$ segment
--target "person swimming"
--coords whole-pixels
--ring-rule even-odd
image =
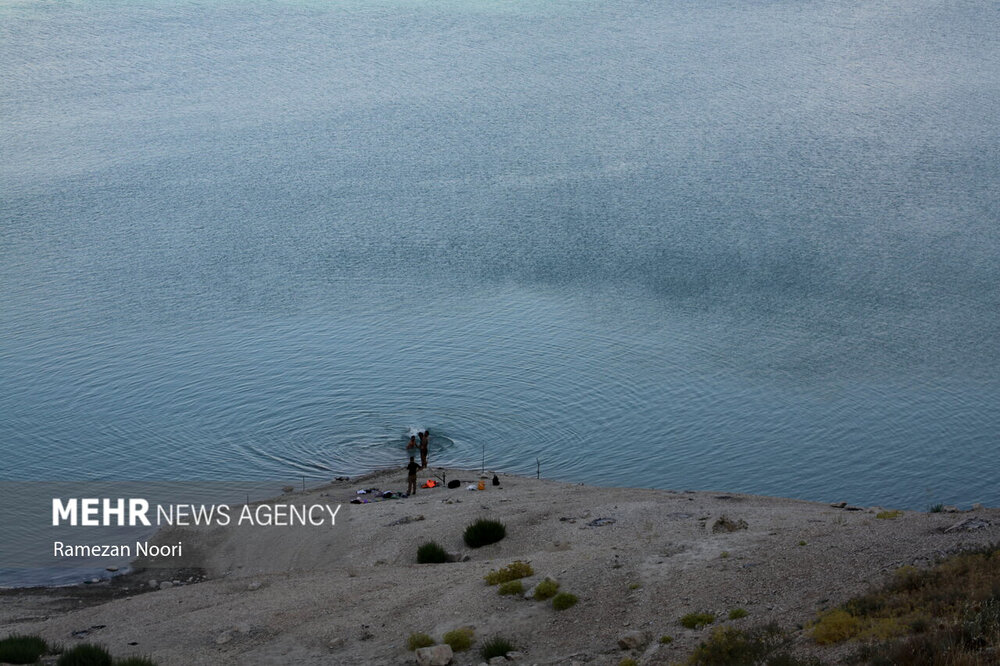
[[[421,467],[422,469],[427,467],[427,461],[429,438],[429,430],[427,430],[419,433],[420,440],[419,449],[421,457]]]

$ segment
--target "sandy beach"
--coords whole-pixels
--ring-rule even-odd
[[[337,530],[308,530],[304,538],[278,540],[235,529],[213,535],[197,570],[171,574],[163,590],[164,572],[150,569],[89,587],[6,591],[0,613],[0,634],[36,634],[67,647],[85,641],[103,644],[116,656],[149,655],[160,664],[414,664],[406,645],[409,634],[421,631],[439,640],[445,632],[461,627],[474,627],[476,641],[470,651],[454,653],[453,664],[479,664],[479,642],[495,633],[509,638],[517,648],[516,664],[617,664],[626,656],[644,664],[681,663],[711,628],[686,629],[678,621],[689,612],[708,612],[739,628],[774,621],[795,634],[794,650],[833,661],[847,649],[817,647],[802,629],[819,613],[882,581],[903,565],[925,566],[962,547],[1000,541],[1000,509],[979,507],[959,512],[902,512],[894,518],[877,517],[883,509],[723,493],[595,487],[501,474],[497,488],[487,481],[485,491],[466,490],[481,477],[478,471],[432,470],[463,482],[459,488],[422,489],[409,498],[384,500],[358,489],[406,490],[405,471],[387,471],[282,496],[273,501],[338,501],[346,508]],[[535,574],[524,580],[526,589],[549,576],[580,599],[574,607],[557,612],[550,603],[517,596],[501,596],[483,581],[485,574],[517,560],[530,562]],[[508,527],[505,540],[473,550],[463,543],[462,530],[480,516],[498,519]],[[417,546],[433,539],[459,560],[442,564],[416,564]],[[624,650],[618,641],[631,631],[640,645]],[[726,620],[730,610],[746,609],[746,618]],[[201,539],[197,530],[184,538]],[[351,505],[352,499],[375,500]]]

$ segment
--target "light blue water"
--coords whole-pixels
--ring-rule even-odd
[[[923,509],[936,502],[1000,504],[1000,123],[1000,7],[987,1],[793,2],[273,2],[5,2],[0,3],[0,439],[3,479],[318,479],[404,463],[404,440],[413,427],[432,430],[431,463],[492,468],[600,484],[724,490]]]

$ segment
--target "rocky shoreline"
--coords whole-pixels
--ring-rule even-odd
[[[722,493],[596,487],[504,475],[481,491],[468,491],[466,480],[479,481],[479,472],[434,469],[431,474],[464,481],[458,488],[421,489],[412,498],[388,498],[383,491],[405,491],[405,472],[390,470],[275,498],[340,502],[347,508],[343,532],[313,530],[279,542],[244,531],[213,535],[204,561],[182,571],[139,570],[97,585],[3,590],[0,633],[37,634],[66,646],[82,640],[102,643],[116,655],[147,654],[161,664],[373,664],[414,663],[417,655],[406,648],[409,635],[422,632],[437,640],[450,630],[472,628],[474,649],[449,656],[453,664],[480,664],[476,646],[488,636],[503,635],[516,646],[517,662],[616,664],[627,655],[646,665],[681,662],[711,628],[688,629],[679,623],[685,614],[704,613],[740,628],[773,621],[795,634],[795,650],[833,660],[839,648],[820,648],[800,630],[817,614],[882,581],[903,565],[925,566],[956,550],[1000,541],[1000,510],[981,507],[954,514],[949,507],[930,513]],[[500,596],[483,576],[516,561],[529,562],[534,573],[525,579],[526,589],[549,577],[580,601],[564,611],[522,595]],[[484,515],[504,522],[508,536],[494,545],[471,549],[461,539],[465,526]],[[417,546],[434,540],[452,555],[448,564],[416,564]]]

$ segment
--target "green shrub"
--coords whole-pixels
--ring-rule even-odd
[[[659,639],[659,643],[665,645],[667,645],[673,642],[673,637],[669,635],[662,635]]]
[[[641,588],[641,584],[637,582],[632,582],[634,583],[629,584],[628,588],[630,591],[634,591],[639,589]]]
[[[57,666],[112,666],[113,661],[111,655],[107,650],[100,646],[84,643],[62,653],[57,662]]]
[[[508,581],[499,585],[498,592],[501,595],[522,595],[524,592],[524,588],[521,580],[514,580],[512,581]]]
[[[449,645],[454,652],[460,652],[468,650],[472,644],[474,636],[474,630],[470,627],[462,627],[445,633],[442,639],[442,642]]]
[[[822,614],[811,630],[811,635],[818,644],[829,644],[839,642],[855,636],[861,631],[862,627],[860,620],[845,610],[838,608]]]
[[[557,594],[559,587],[559,583],[551,579],[547,578],[535,585],[534,596],[535,599],[541,601],[551,598]]]
[[[128,658],[114,661],[114,666],[157,666],[156,663],[149,658],[145,657],[128,657]]]
[[[619,661],[618,666],[638,666],[638,662],[631,658],[626,657]]]
[[[490,519],[479,519],[467,527],[463,535],[463,539],[468,546],[472,548],[477,548],[498,542],[506,536],[506,529],[503,523]]]
[[[427,634],[417,632],[419,633],[412,633],[407,640],[407,648],[410,652],[420,648],[432,646],[435,642],[432,637]]]
[[[427,563],[444,563],[448,561],[448,555],[444,548],[435,542],[426,542],[419,547],[417,551],[417,562],[422,564]]]
[[[749,615],[749,613],[746,609],[740,608],[735,608],[730,611],[728,615],[728,620],[737,620],[745,617]]]
[[[785,639],[783,632],[774,624],[746,631],[728,627],[718,627],[713,630],[707,640],[700,643],[688,660],[689,664],[697,666],[728,666],[734,664],[763,664],[769,654],[784,643]]]
[[[889,510],[885,511],[882,511],[876,514],[876,519],[893,520],[903,515],[903,512],[899,510]]]
[[[518,560],[501,569],[490,571],[484,578],[488,585],[494,585],[511,581],[533,575],[534,571],[529,563]]]
[[[694,612],[685,615],[680,620],[680,624],[685,627],[691,629],[699,629],[715,622],[715,615],[710,613],[700,613]]]
[[[944,511],[944,503],[933,504],[929,509],[929,513],[940,513]]]
[[[48,652],[48,645],[42,638],[35,636],[15,635],[0,640],[0,662],[14,664],[33,664],[43,655]]]
[[[515,650],[515,647],[511,641],[501,636],[493,636],[485,641],[482,646],[480,652],[482,658],[486,661],[498,656],[505,656],[510,652]]]
[[[730,557],[730,555],[729,551],[723,551],[719,554],[722,559],[726,559]]]
[[[807,542],[803,540],[801,540],[797,543],[800,547],[808,545],[807,544]]]
[[[552,597],[552,605],[554,609],[559,611],[567,609],[575,605],[578,601],[577,596],[566,592],[561,592]]]

